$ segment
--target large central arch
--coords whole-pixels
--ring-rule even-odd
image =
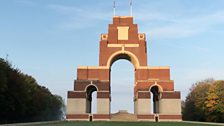
[[[109,58],[107,62],[107,67],[110,69],[110,84],[112,89],[114,83],[112,83],[112,76],[111,78],[112,74],[111,73],[113,72],[112,70],[112,66],[115,62],[123,60],[126,60],[130,62],[134,68],[134,71],[139,67],[139,61],[137,57],[136,58],[135,54],[131,53],[130,51],[120,50],[121,51],[114,52]],[[134,80],[132,83],[133,88],[135,83],[134,81],[136,80],[134,79]],[[133,97],[132,96],[131,102],[133,102]],[[135,71],[134,73],[133,71],[134,77],[135,75]],[[111,99],[111,105],[113,102]],[[120,102],[121,105],[124,102]],[[113,93],[111,89],[111,94]],[[121,109],[119,110],[125,110],[123,109],[119,108]],[[131,95],[133,96],[135,94]],[[111,96],[115,97],[112,95],[111,95]],[[132,92],[131,90],[130,92]],[[114,98],[110,98],[112,99]]]
[[[133,64],[131,62],[124,58],[120,58],[113,62],[110,68],[110,83],[111,91],[110,89],[111,99],[111,113],[117,113],[124,110],[127,112],[133,113],[134,111],[134,104],[133,100],[134,94],[134,78],[135,68]]]
[[[104,34],[101,34],[100,38],[99,59],[99,66],[84,66],[78,67],[77,72],[77,78],[74,83],[74,88],[72,91],[68,91],[67,110],[67,120],[91,120],[95,121],[100,120],[111,120],[111,81],[110,77],[111,65],[116,61],[120,59],[125,59],[129,61],[133,64],[135,69],[134,76],[134,114],[138,121],[159,121],[181,121],[181,109],[180,92],[174,91],[174,81],[170,79],[170,67],[152,67],[147,65],[147,48],[146,37],[144,33],[138,33],[138,25],[133,23],[133,17],[125,16],[115,16],[113,19],[113,23],[109,25],[108,33]],[[97,114],[90,114],[89,108],[91,99],[90,100],[90,95],[93,91],[97,91]],[[151,112],[150,106],[154,106],[154,112]],[[150,102],[152,98],[153,99],[153,103]],[[153,96],[150,95],[151,91]],[[89,90],[88,86],[91,86]]]
[[[135,69],[139,68],[139,61],[137,57],[132,52],[123,50],[119,50],[121,51],[114,52],[109,58],[107,62],[107,67],[110,68],[114,62],[120,59],[125,59],[131,62],[135,68]]]

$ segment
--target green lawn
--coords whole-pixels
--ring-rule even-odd
[[[157,123],[153,122],[60,122],[58,123],[48,124],[44,124],[34,125],[37,126],[211,126],[213,125],[200,124],[196,124],[181,122],[161,122]]]

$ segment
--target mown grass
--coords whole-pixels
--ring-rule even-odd
[[[58,123],[46,124],[32,125],[35,126],[211,126],[213,125],[203,124],[195,124],[183,122],[158,122],[160,123],[152,122],[60,122]]]

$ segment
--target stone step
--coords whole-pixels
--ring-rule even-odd
[[[120,111],[111,115],[111,121],[137,121],[137,116],[135,114],[129,113],[125,110],[120,110]]]

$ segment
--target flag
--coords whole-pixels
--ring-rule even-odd
[[[132,6],[132,0],[130,0],[130,6]]]
[[[114,1],[113,8],[115,8],[115,0]]]

